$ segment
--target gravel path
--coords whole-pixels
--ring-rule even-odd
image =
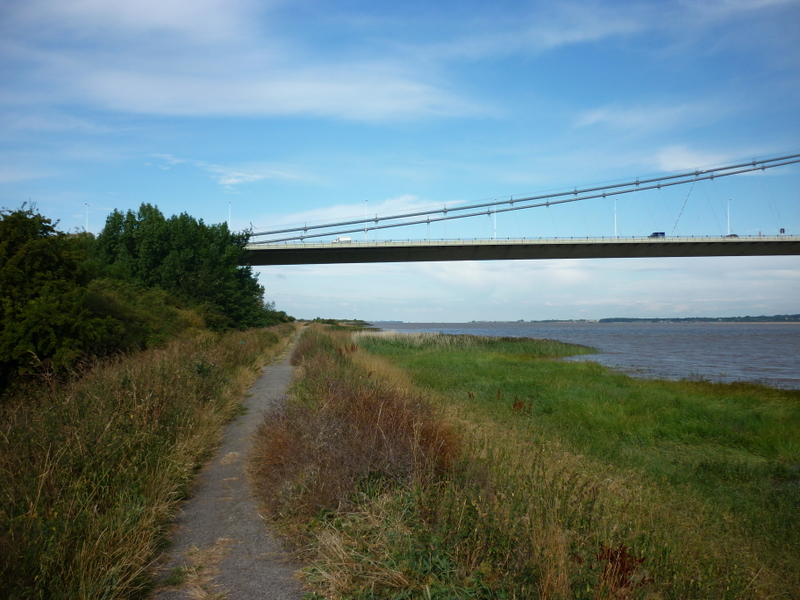
[[[201,473],[190,497],[176,520],[177,527],[161,579],[174,586],[158,589],[151,600],[215,599],[244,600],[259,599],[292,600],[302,598],[301,585],[293,576],[297,566],[292,564],[278,542],[269,532],[259,513],[257,500],[252,494],[245,471],[246,460],[253,434],[263,418],[264,413],[280,405],[293,375],[293,367],[288,363],[292,345],[278,360],[265,367],[261,375],[251,388],[245,402],[246,412],[225,427],[221,446],[213,460]]]

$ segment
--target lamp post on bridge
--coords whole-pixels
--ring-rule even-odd
[[[730,213],[730,203],[731,199],[730,198],[726,201],[727,205],[727,235],[730,236],[731,234]]]

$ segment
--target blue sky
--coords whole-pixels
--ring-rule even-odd
[[[110,211],[154,203],[167,215],[184,212],[214,224],[231,218],[233,229],[259,229],[540,193],[800,152],[800,52],[797,44],[800,4],[797,0],[697,0],[638,2],[436,2],[213,0],[0,0],[0,205],[12,209],[29,200],[68,231],[86,227],[97,234]],[[800,257],[752,258],[588,260],[275,267],[258,269],[269,299],[294,316],[435,321],[800,313]],[[732,230],[742,235],[800,233],[800,167],[792,167],[617,199],[617,233],[625,237],[659,231],[681,235],[726,234],[728,198]],[[380,233],[378,239],[615,235],[612,199],[528,211],[490,218]]]

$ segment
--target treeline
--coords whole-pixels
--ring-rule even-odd
[[[40,371],[61,375],[74,371],[93,358],[156,346],[190,328],[220,330],[262,327],[295,320],[264,300],[264,290],[249,266],[240,266],[248,236],[231,232],[225,224],[209,225],[184,213],[167,219],[155,205],[142,204],[138,211],[112,212],[98,237],[86,233],[70,234],[59,231],[54,223],[27,204],[16,210],[0,209],[0,392],[17,379]]]
[[[792,315],[756,316],[732,317],[696,317],[674,318],[627,318],[623,317],[611,318],[604,318],[599,320],[600,323],[625,323],[632,322],[661,323],[666,322],[671,323],[680,322],[678,323],[713,322],[733,322],[737,323],[742,322],[800,322],[800,314]]]

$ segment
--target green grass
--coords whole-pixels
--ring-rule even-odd
[[[670,382],[634,379],[591,363],[570,363],[547,359],[561,350],[532,340],[486,339],[481,342],[446,335],[420,343],[364,334],[358,336],[360,347],[387,358],[408,371],[415,384],[438,395],[445,405],[461,407],[471,419],[487,420],[512,433],[516,439],[554,443],[613,478],[624,478],[660,507],[653,515],[647,505],[625,507],[634,535],[624,543],[654,550],[653,542],[680,548],[676,534],[695,538],[685,541],[688,566],[673,555],[662,566],[691,579],[688,573],[704,568],[731,590],[727,598],[754,592],[766,572],[760,593],[788,597],[800,596],[797,568],[800,553],[800,393],[744,384],[728,385],[686,381]],[[682,520],[692,526],[680,530]]]
[[[10,599],[141,598],[151,586],[151,564],[167,541],[168,525],[178,502],[187,494],[196,469],[216,444],[223,424],[235,415],[246,386],[254,379],[261,365],[284,346],[293,326],[220,334],[200,333],[170,342],[164,347],[101,363],[72,384],[35,386],[0,404],[0,597]]]

